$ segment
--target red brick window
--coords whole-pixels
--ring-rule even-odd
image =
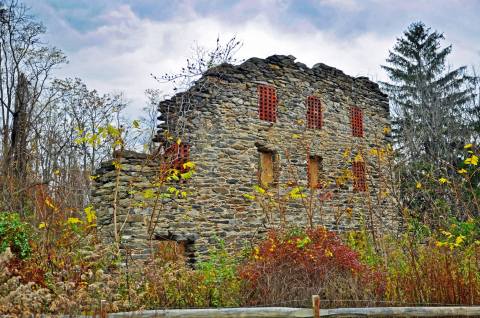
[[[322,127],[322,115],[321,100],[314,96],[309,96],[307,99],[307,128],[316,129],[321,129]]]
[[[358,161],[360,162],[354,162],[352,168],[353,177],[354,191],[357,191],[362,192],[366,191],[367,186],[366,181],[366,177],[365,164],[366,163]]]
[[[359,107],[353,106],[352,106],[350,110],[350,116],[352,132],[352,135],[356,137],[363,137],[364,132],[363,131],[363,111]]]
[[[272,122],[276,122],[277,116],[277,100],[276,91],[275,87],[270,86],[266,85],[258,85],[259,103],[259,119]]]
[[[184,171],[183,164],[189,161],[189,156],[190,146],[187,144],[182,143],[180,144],[175,143],[170,146],[165,152],[166,157],[172,168],[178,169],[179,170]]]

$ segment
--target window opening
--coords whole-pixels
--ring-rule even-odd
[[[274,182],[274,152],[260,151],[260,163],[259,161],[260,166],[259,173],[260,185],[263,187],[267,187]]]
[[[354,185],[354,190],[362,192],[366,191],[367,186],[366,184],[366,180],[365,163],[363,162],[354,162],[352,168],[353,175],[354,181],[353,179]]]
[[[320,99],[314,96],[309,96],[307,99],[307,128],[316,129],[321,129],[322,127],[322,112],[321,103]]]
[[[359,107],[353,106],[352,105],[350,112],[351,123],[352,135],[356,137],[363,137],[363,111]]]
[[[320,188],[321,186],[321,180],[322,162],[322,158],[317,156],[309,156],[308,159],[307,167],[308,185],[310,188]]]
[[[259,103],[259,119],[272,122],[276,122],[277,116],[277,100],[276,91],[275,87],[270,86],[266,85],[258,85]]]

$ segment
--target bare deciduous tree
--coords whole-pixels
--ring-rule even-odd
[[[180,138],[184,133],[187,115],[192,111],[195,106],[195,102],[189,93],[189,89],[196,85],[196,91],[202,91],[206,82],[198,82],[202,75],[210,69],[218,66],[222,64],[234,64],[240,61],[234,56],[242,46],[242,43],[234,36],[225,43],[222,43],[219,37],[217,37],[215,48],[211,49],[206,48],[197,44],[193,47],[193,53],[191,57],[187,59],[186,67],[182,67],[181,72],[170,74],[167,73],[160,76],[151,75],[160,83],[168,83],[172,85],[175,93],[182,92],[176,96],[179,101],[174,101],[174,109],[169,109],[159,116],[160,123],[159,127],[162,131],[154,140],[164,142],[164,134],[174,135]],[[168,99],[164,97],[163,100]]]
[[[2,152],[2,179],[4,202],[8,202],[5,197],[11,198],[11,193],[17,193],[21,199],[24,190],[29,187],[25,177],[27,173],[29,157],[28,141],[31,135],[33,124],[43,112],[45,106],[52,100],[52,96],[45,96],[51,73],[54,67],[66,61],[65,57],[61,51],[53,47],[48,47],[41,42],[41,37],[45,31],[44,26],[30,15],[27,7],[14,0],[1,2],[0,17],[0,87]],[[10,201],[20,203],[9,208],[23,209],[23,200],[12,200]],[[4,186],[8,184],[13,185],[16,191]],[[43,98],[43,106],[38,102]]]

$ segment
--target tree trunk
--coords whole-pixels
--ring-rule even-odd
[[[27,140],[28,118],[27,112],[28,98],[28,81],[23,73],[19,76],[16,89],[15,100],[15,105],[11,135],[10,148],[6,160],[7,175],[14,181],[15,187],[19,193],[18,192],[19,198],[24,198],[23,191],[25,190],[27,181],[26,179],[27,161]],[[23,199],[19,199],[17,208],[21,211],[23,207]]]

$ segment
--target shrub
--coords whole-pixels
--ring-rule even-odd
[[[4,212],[0,214],[0,254],[4,252],[9,247],[13,254],[22,259],[27,258],[31,253],[31,248],[29,242],[31,237],[31,233],[30,228],[28,224],[22,221],[17,213],[8,213]]]
[[[397,248],[392,247],[388,253],[389,267],[389,298],[405,302],[418,303],[463,304],[471,305],[480,303],[480,241],[478,241],[478,221],[470,219],[466,221],[451,220],[451,226],[447,229],[441,229],[432,233],[429,237],[423,239],[423,244],[415,244],[416,239],[411,237],[411,232],[407,232]],[[400,247],[402,251],[394,251]]]
[[[254,249],[249,260],[241,266],[240,275],[247,283],[246,291],[247,303],[251,305],[257,305],[278,304],[294,300],[302,300],[301,305],[310,306],[311,295],[318,294],[324,299],[332,300],[345,299],[352,300],[369,299],[373,301],[383,294],[384,286],[384,280],[381,273],[361,263],[358,254],[342,242],[338,236],[322,227],[305,231],[300,230],[280,231],[270,231],[267,239]]]
[[[217,307],[226,306],[224,307],[238,306],[241,301],[240,297],[241,285],[241,280],[237,272],[238,262],[236,256],[232,256],[225,248],[225,243],[223,240],[219,240],[216,245],[211,249],[207,259],[198,263],[197,269],[201,275],[206,286],[208,286],[210,303],[213,306]]]
[[[479,274],[480,266],[480,250],[477,246],[463,251],[457,250],[451,250],[446,247],[438,247],[431,243],[419,247],[415,251],[397,259],[390,258],[389,275],[388,273],[389,282],[387,291],[388,299],[404,303],[419,304],[460,304],[469,305],[480,304],[480,278]]]
[[[470,219],[466,221],[451,220],[451,225],[446,229],[433,230],[417,220],[409,220],[406,230],[400,237],[393,237],[387,234],[379,238],[380,251],[374,251],[371,238],[363,231],[349,234],[349,242],[361,255],[362,260],[375,262],[378,268],[383,268],[387,279],[385,294],[385,300],[400,304],[420,305],[437,304],[460,304],[467,305],[480,304],[480,248],[478,220]]]
[[[204,307],[224,307],[237,306],[241,303],[240,294],[241,281],[237,274],[235,257],[231,256],[225,249],[223,243],[219,242],[218,247],[211,249],[207,260],[198,262],[196,270],[187,266],[183,259],[169,260],[159,257],[155,259],[143,269],[144,284],[143,305],[153,308],[181,308]]]

